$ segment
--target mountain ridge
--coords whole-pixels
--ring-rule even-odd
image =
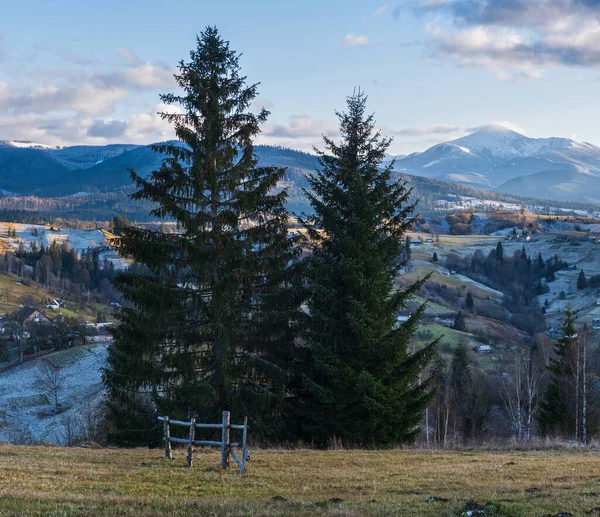
[[[576,200],[597,203],[600,199],[600,148],[590,143],[555,137],[545,138],[531,138],[501,126],[486,126],[455,140],[434,145],[425,151],[397,157],[386,155],[384,165],[394,164],[394,172],[466,185],[470,187],[529,197],[539,197],[563,201]],[[2,141],[0,145],[0,190],[8,194],[44,197],[62,197],[85,192],[89,193],[106,192],[131,185],[129,168],[145,177],[160,166],[162,156],[152,151],[152,144],[146,145],[120,143],[98,146],[88,145],[53,147],[32,142]],[[291,191],[291,196],[299,197],[306,186],[305,171],[318,168],[318,158],[313,154],[275,146],[256,145],[255,149],[261,164],[288,167],[287,185]]]

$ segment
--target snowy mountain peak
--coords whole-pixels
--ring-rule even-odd
[[[6,141],[0,142],[13,147],[22,148],[45,149],[60,149],[60,146],[51,146],[44,144],[37,143],[28,141],[13,140],[15,141]]]
[[[499,187],[511,179],[553,171],[567,171],[600,177],[600,148],[588,143],[583,143],[565,138],[531,138],[499,124],[494,124],[476,129],[473,133],[452,141],[435,145],[421,154],[409,156],[396,162],[396,170],[437,179],[460,182],[479,188],[492,188]],[[536,196],[534,190],[521,193]]]

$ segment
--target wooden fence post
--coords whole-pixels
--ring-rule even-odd
[[[169,416],[165,416],[163,422],[164,437],[165,447],[165,455],[166,459],[172,459],[172,452],[170,440]]]
[[[189,438],[188,457],[187,456],[188,464],[188,468],[192,468],[193,464],[193,455],[195,435],[196,419],[192,417],[190,424]]]
[[[221,465],[223,469],[227,469],[229,464],[230,432],[230,415],[229,411],[222,411],[222,438],[221,449],[222,447]]]
[[[248,454],[247,449],[247,431],[248,423],[248,419],[247,415],[244,419],[243,435],[242,440],[242,466],[240,470],[241,473],[243,473],[245,469]]]

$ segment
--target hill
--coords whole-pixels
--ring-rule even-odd
[[[175,450],[175,460],[164,461],[160,450],[137,449],[131,450],[4,446],[0,447],[0,514],[26,516],[58,515],[71,516],[187,516],[192,515],[299,516],[318,515],[357,516],[396,515],[400,516],[485,515],[492,517],[542,515],[583,515],[598,506],[596,466],[600,455],[597,451],[571,452],[504,452],[361,451],[253,450],[248,470],[241,476],[233,469],[224,472],[219,469],[219,452],[214,449],[197,455],[193,469],[187,469],[183,450]]]

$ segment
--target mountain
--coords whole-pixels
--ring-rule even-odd
[[[564,138],[530,138],[501,126],[493,125],[482,128],[471,134],[453,141],[436,145],[422,153],[410,155],[396,162],[396,171],[442,180],[456,182],[479,188],[494,189],[522,189],[519,194],[534,197],[539,195],[538,188],[544,187],[546,192],[559,196],[553,199],[563,199],[571,187],[567,186],[560,187],[568,172],[572,173],[568,182],[595,184],[596,181],[600,190],[600,148],[588,143],[583,143]],[[533,176],[525,181],[508,182],[529,176]],[[547,188],[549,182],[557,188]],[[573,185],[573,192],[578,190]],[[577,199],[575,195],[569,199]]]
[[[451,192],[450,183],[486,190],[481,195],[490,200],[490,191],[532,198],[540,198],[564,201],[579,200],[589,203],[597,203],[600,199],[600,149],[590,144],[561,138],[533,139],[499,126],[490,126],[448,143],[439,144],[422,153],[416,153],[406,156],[386,156],[384,164],[395,162],[396,177],[410,180],[420,194],[428,196],[435,191]],[[130,168],[145,178],[160,165],[162,157],[152,151],[151,146],[127,144],[54,148],[30,142],[0,141],[0,194],[55,199],[88,194],[98,210],[106,210],[104,193],[111,193],[111,200],[120,199],[118,209],[122,210],[127,203],[125,191],[131,192]],[[259,145],[254,148],[260,165],[273,165],[287,167],[287,178],[280,185],[288,188],[288,207],[296,213],[307,210],[303,189],[307,187],[305,175],[319,167],[318,159],[315,155],[285,148]],[[419,182],[415,176],[438,182],[433,189],[433,183]]]

